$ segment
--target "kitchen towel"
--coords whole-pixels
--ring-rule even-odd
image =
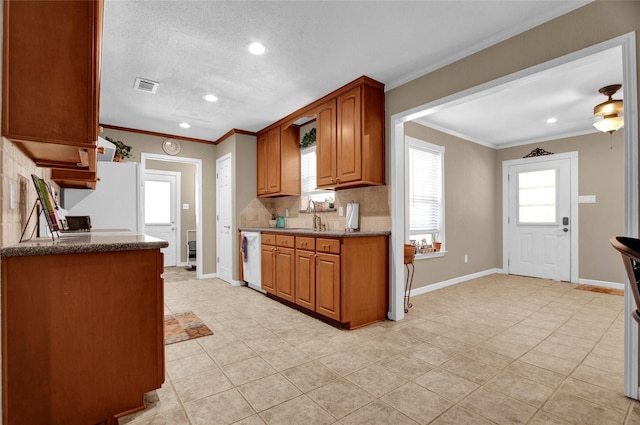
[[[243,236],[242,238],[241,247],[243,259],[243,262],[247,262],[247,254],[248,256],[247,247],[247,240],[246,236]]]

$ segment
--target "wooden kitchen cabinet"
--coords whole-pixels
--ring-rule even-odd
[[[315,299],[316,287],[316,265],[315,238],[309,237],[296,237],[295,266],[295,304],[315,312],[316,303]]]
[[[262,234],[261,255],[261,285],[262,289],[271,294],[276,295],[276,256],[275,235],[266,234]]]
[[[257,138],[257,191],[258,197],[269,197],[291,195],[300,195],[300,154],[298,145],[299,131],[298,127],[291,126],[281,130],[280,125],[260,134]]]
[[[316,258],[316,304],[315,311],[322,315],[340,322],[341,316],[341,292],[340,259],[340,255],[318,252]]]
[[[281,298],[290,302],[295,302],[295,291],[294,287],[295,275],[295,250],[291,248],[276,247],[276,295]]]
[[[73,253],[53,255],[2,256],[2,380],[3,424],[8,425],[60,424],[71,425],[96,424],[144,408],[144,393],[160,388],[164,380],[164,339],[163,256],[159,249],[138,249],[129,251]]]
[[[329,187],[335,184],[335,180],[337,173],[337,157],[336,153],[337,145],[336,133],[337,129],[336,118],[336,99],[335,98],[326,102],[319,107],[316,112],[316,156],[317,160],[316,177],[318,187]]]
[[[95,188],[96,175],[100,66],[103,5],[102,0],[78,1],[20,1],[10,0],[4,2],[4,14],[2,135],[10,140],[39,166],[61,170],[73,170],[82,172],[73,176],[73,182],[86,179]],[[69,174],[58,180],[64,188],[70,180]]]
[[[335,188],[336,189],[372,185],[381,185],[385,184],[384,131],[384,98],[383,85],[364,77],[338,91],[335,97],[320,105],[316,111],[318,188]]]
[[[294,301],[280,295],[271,293],[280,299],[288,301],[290,305],[317,316],[319,315],[349,329],[360,327],[378,321],[385,320],[388,308],[388,236],[374,236],[344,237],[338,238],[302,236],[296,236]]]
[[[294,236],[286,235],[276,235],[276,248],[275,263],[276,285],[276,295],[285,300],[291,302],[295,302],[295,263]]]

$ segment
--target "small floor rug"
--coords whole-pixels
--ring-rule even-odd
[[[586,285],[583,284],[575,286],[575,289],[601,293],[603,293],[622,296],[624,295],[624,291],[619,289],[610,288],[590,285]]]
[[[166,345],[214,334],[192,311],[185,311],[187,312],[178,313],[171,315],[165,315],[164,323],[165,337],[165,345]]]

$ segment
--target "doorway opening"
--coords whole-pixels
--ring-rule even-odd
[[[193,182],[192,186],[194,199],[193,204],[183,205],[178,199],[175,203],[178,210],[192,210],[195,214],[195,223],[181,230],[177,235],[177,239],[182,242],[176,243],[176,247],[188,257],[188,253],[186,235],[186,230],[195,230],[195,236],[190,236],[190,238],[195,238],[196,246],[196,257],[195,261],[196,269],[196,278],[201,279],[203,275],[203,259],[202,226],[202,160],[195,158],[180,157],[149,153],[142,152],[140,157],[141,167],[139,186],[141,195],[139,201],[139,223],[142,223],[142,227],[141,232],[145,232],[144,224],[145,204],[145,191],[144,176],[148,168],[165,168],[156,166],[160,163],[173,163],[177,165],[183,165],[187,164],[196,169],[192,174]],[[180,264],[187,265],[187,260],[181,261]],[[183,172],[183,179],[186,179]],[[192,225],[195,229],[190,229]],[[155,166],[150,167],[150,164]]]
[[[510,83],[514,83],[521,78],[609,49],[620,46],[622,51],[622,66],[623,70],[622,87],[626,111],[632,111],[624,115],[624,171],[625,235],[638,238],[638,133],[637,96],[636,48],[635,33],[632,32],[524,70],[488,82],[481,85],[410,109],[393,115],[390,122],[391,200],[392,227],[390,264],[391,274],[391,286],[389,319],[394,320],[404,319],[403,300],[403,291],[404,269],[403,265],[404,221],[403,201],[405,190],[403,166],[404,141],[405,137],[404,127],[405,123],[418,119],[454,103],[461,103],[467,98],[480,96],[482,92]],[[633,321],[629,313],[634,307],[632,297],[625,293],[625,364],[625,376],[624,395],[638,400],[639,390],[638,324]]]

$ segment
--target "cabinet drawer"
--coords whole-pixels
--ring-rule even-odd
[[[267,234],[263,233],[261,236],[261,240],[262,244],[271,245],[276,245],[276,235],[274,234]]]
[[[318,252],[322,252],[338,254],[340,253],[340,240],[334,239],[316,238],[316,249]]]
[[[290,235],[276,235],[276,244],[277,246],[294,248],[294,243],[295,237]]]
[[[306,250],[315,251],[315,238],[311,237],[296,237],[296,248]]]

